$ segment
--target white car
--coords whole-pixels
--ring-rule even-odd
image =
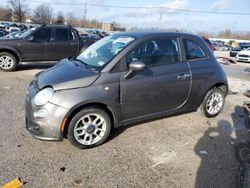
[[[11,25],[6,27],[5,30],[7,33],[11,33],[14,32],[22,30],[18,27],[18,25],[17,24],[13,24]]]
[[[236,60],[239,61],[250,62],[250,48],[248,48],[239,52],[238,53],[236,56]]]

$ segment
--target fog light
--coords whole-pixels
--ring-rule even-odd
[[[37,118],[46,118],[48,116],[48,112],[44,109],[38,109],[38,110],[34,112],[34,117]]]

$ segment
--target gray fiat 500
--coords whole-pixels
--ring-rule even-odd
[[[200,37],[194,35],[181,33],[119,33],[107,37],[95,43],[77,56],[62,60],[53,67],[37,74],[27,90],[26,103],[26,128],[35,138],[46,140],[61,140],[66,137],[75,146],[79,148],[85,148],[97,146],[105,142],[113,128],[158,117],[162,117],[175,113],[195,111],[199,109],[203,115],[209,118],[217,116],[223,109],[228,89],[227,79],[225,74],[207,45]]]

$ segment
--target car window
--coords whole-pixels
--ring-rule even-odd
[[[58,41],[68,41],[70,37],[69,38],[70,34],[70,33],[68,29],[66,28],[67,29],[63,28],[58,28],[60,29],[56,29],[55,40]],[[72,41],[72,37],[71,35],[71,39]]]
[[[188,60],[190,60],[204,58],[206,56],[203,50],[202,49],[195,41],[187,39],[184,39],[183,42],[184,42],[184,46],[186,54],[187,61]]]
[[[33,36],[35,41],[46,42],[46,41],[50,41],[51,39],[51,29],[45,28],[47,29],[41,29],[35,32]]]
[[[156,39],[148,41],[147,41],[141,44],[135,49],[128,54],[127,58],[127,62],[130,63],[130,62],[138,60],[143,62],[144,63],[148,66],[154,66],[170,64],[175,63],[180,61],[180,55],[177,40],[176,38],[158,38],[160,39]]]

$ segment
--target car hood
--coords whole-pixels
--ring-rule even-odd
[[[250,55],[250,50],[244,50],[242,51],[241,51],[237,54],[244,55]]]
[[[41,89],[47,86],[51,86],[56,90],[60,90],[71,89],[75,88],[86,87],[90,85],[99,77],[100,73],[85,69],[82,67],[74,63],[67,59],[63,59],[65,60],[61,60],[58,64],[51,68],[41,72],[37,74],[36,78],[39,89]]]
[[[23,39],[19,38],[10,38],[0,37],[1,42],[5,42],[16,41],[20,41]]]

